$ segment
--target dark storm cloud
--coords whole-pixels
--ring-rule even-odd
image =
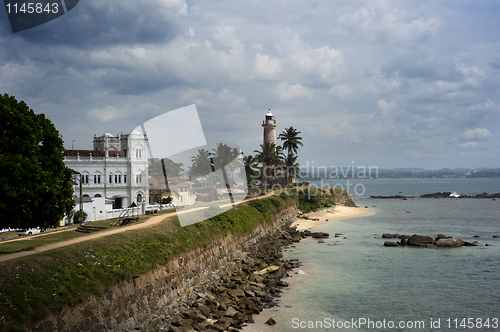
[[[79,48],[110,46],[123,43],[130,44],[136,43],[147,44],[164,43],[174,38],[178,31],[179,17],[179,6],[164,6],[161,1],[111,1],[89,0],[80,2],[76,7],[65,15],[55,20],[38,27],[19,32],[16,36],[24,39],[29,43],[38,44],[48,47],[61,45]],[[2,26],[5,30],[5,21]]]

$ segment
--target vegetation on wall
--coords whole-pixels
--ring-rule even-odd
[[[150,271],[159,265],[166,264],[169,259],[182,253],[209,244],[215,239],[231,233],[236,236],[249,235],[257,224],[270,225],[278,212],[297,202],[296,196],[280,195],[264,199],[255,200],[242,204],[231,210],[199,223],[180,228],[177,217],[168,219],[157,226],[108,236],[103,238],[2,263],[0,274],[0,331],[25,331],[27,324],[40,320],[49,312],[57,312],[67,305],[73,305],[84,300],[93,294],[99,294],[123,280],[129,280],[134,276]]]

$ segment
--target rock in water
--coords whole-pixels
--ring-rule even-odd
[[[441,247],[460,247],[464,245],[464,241],[463,241],[459,238],[442,238],[437,241],[436,242],[436,246]]]
[[[271,326],[276,324],[276,320],[275,322],[274,318],[270,317],[272,318],[270,318],[264,323]]]
[[[385,241],[384,244],[384,246],[393,247],[398,246],[400,245],[396,242],[390,241]]]
[[[434,239],[428,236],[417,235],[415,234],[408,238],[407,244],[413,246],[425,246],[429,244],[433,244],[434,243]]]

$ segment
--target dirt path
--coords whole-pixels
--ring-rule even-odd
[[[23,251],[7,254],[0,255],[0,263],[6,261],[39,253],[91,240],[119,233],[149,227],[160,223],[169,217],[190,212],[198,211],[207,208],[205,207],[201,207],[197,208],[187,209],[162,215],[151,217],[144,222],[139,224],[134,224],[106,230],[103,230],[84,237],[77,238],[59,242],[56,242],[40,246],[28,251]],[[256,199],[261,199],[272,195],[274,193],[272,192],[265,195],[249,199],[237,203],[238,204]],[[225,207],[233,204],[224,204],[219,207]],[[49,232],[42,235],[49,235],[57,232]],[[24,239],[19,239],[11,240],[9,241],[27,240],[25,237]],[[70,229],[68,230],[56,231],[58,232],[70,231],[75,229]]]

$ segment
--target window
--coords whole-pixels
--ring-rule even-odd
[[[118,183],[121,183],[121,174],[119,174],[118,177]]]
[[[139,192],[139,194],[137,194],[137,203],[142,203],[142,196]]]
[[[88,184],[88,175],[83,175],[82,178],[82,180],[84,184]]]
[[[143,175],[140,174],[136,175],[136,183],[142,183],[142,176]]]
[[[112,181],[112,176],[110,173],[109,178],[109,182],[111,185]]]
[[[115,183],[118,183],[118,175],[115,174]]]
[[[136,149],[136,158],[142,158],[142,150],[140,149]]]
[[[95,174],[94,177],[94,182],[95,184],[99,184],[101,183],[100,174]]]
[[[124,179],[124,183],[127,183],[127,178],[126,173],[123,178]]]

